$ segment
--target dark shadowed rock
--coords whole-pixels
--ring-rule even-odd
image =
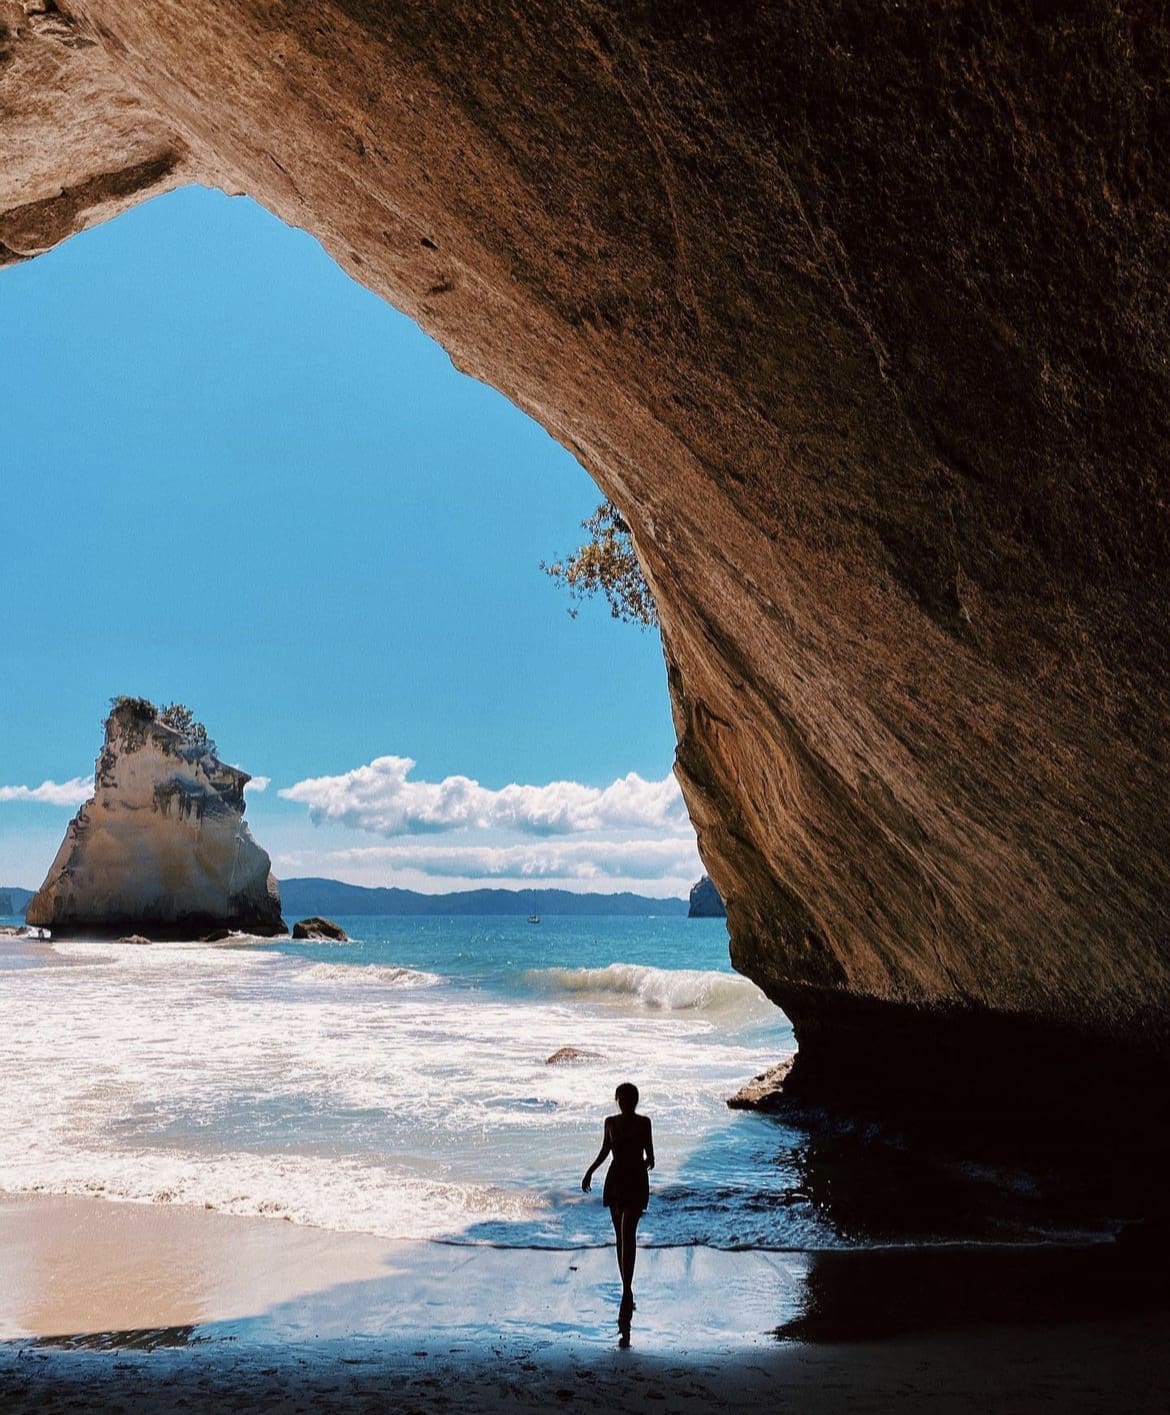
[[[729,905],[732,958],[794,1021],[802,1089],[957,1105],[973,1093],[1044,1116],[1051,1102],[1141,1116],[1170,1084],[1169,787],[1170,591],[1170,195],[1163,141],[1170,119],[1170,36],[1158,6],[937,4],[932,0],[787,0],[771,5],[620,5],[611,0],[494,0],[277,6],[263,0],[73,0],[46,24],[35,6],[1,32],[0,91],[8,148],[0,172],[0,264],[24,259],[151,194],[191,180],[252,194],[285,221],[311,230],[349,273],[423,325],[467,372],[499,388],[576,454],[628,520],[659,611],[678,746],[676,767],[707,869]]]
[[[292,934],[293,939],[348,942],[348,936],[340,926],[327,919],[315,916],[296,922],[293,927]]]
[[[688,917],[709,917],[726,918],[726,909],[717,889],[708,875],[703,875],[690,891]]]
[[[566,1046],[559,1049],[546,1058],[545,1065],[572,1065],[602,1059],[601,1054],[594,1051]]]

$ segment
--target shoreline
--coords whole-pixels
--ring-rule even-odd
[[[395,1239],[316,1228],[275,1218],[226,1214],[180,1205],[145,1204],[66,1195],[0,1193],[0,1252],[8,1269],[0,1286],[0,1341],[73,1341],[91,1335],[185,1326],[211,1337],[262,1343],[295,1339],[311,1324],[317,1336],[341,1339],[430,1330],[438,1320],[453,1331],[500,1327],[561,1333],[574,1329],[582,1342],[607,1341],[619,1289],[613,1245],[575,1248],[531,1248]],[[738,1252],[683,1246],[640,1249],[636,1289],[657,1289],[661,1300],[646,1304],[643,1343],[669,1347],[684,1328],[696,1345],[713,1347],[758,1340],[779,1315],[794,1315],[809,1259],[801,1253]],[[748,1296],[747,1278],[753,1299],[708,1313],[701,1297],[715,1288]]]
[[[522,1408],[701,1410],[708,1404],[743,1410],[789,1398],[810,1413],[860,1406],[872,1410],[1155,1410],[1170,1387],[1170,1291],[1158,1265],[1113,1245],[854,1250],[796,1254],[700,1249],[640,1250],[632,1349],[616,1349],[617,1276],[612,1249],[544,1250],[393,1241],[192,1209],[48,1195],[0,1195],[0,1405],[7,1411],[122,1410],[304,1408],[345,1411],[378,1408],[498,1410]]]

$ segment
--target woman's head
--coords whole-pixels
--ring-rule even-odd
[[[622,1113],[627,1114],[633,1113],[636,1108],[639,1098],[638,1088],[634,1084],[626,1082],[618,1085],[615,1091],[615,1099]]]

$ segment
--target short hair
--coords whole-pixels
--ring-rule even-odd
[[[637,1106],[639,1099],[639,1090],[633,1083],[626,1082],[618,1085],[615,1091],[615,1099],[623,1111],[633,1111]]]

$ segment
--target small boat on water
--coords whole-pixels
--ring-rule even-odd
[[[541,918],[539,914],[533,914],[528,916],[527,921],[530,924],[540,924]]]

